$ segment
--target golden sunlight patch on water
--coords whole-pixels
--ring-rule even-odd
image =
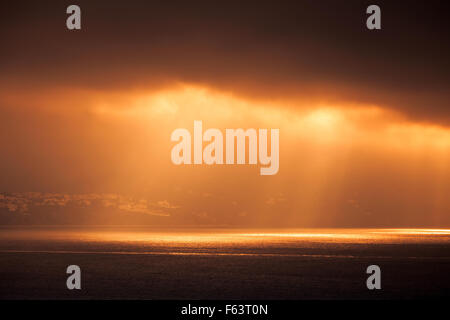
[[[409,235],[407,234],[416,235],[450,235],[450,229],[415,229],[410,228],[406,229],[383,229],[380,231],[374,231],[371,233],[376,233],[381,234],[385,233],[392,234],[398,234]]]
[[[165,246],[184,246],[188,247],[217,245],[231,246],[252,245],[269,245],[273,243],[283,243],[287,245],[303,242],[330,243],[393,243],[414,242],[446,242],[450,240],[450,229],[313,229],[277,230],[254,230],[204,229],[162,230],[151,229],[121,230],[104,228],[98,229],[91,229],[45,230],[12,230],[0,229],[0,239],[5,239],[65,241],[73,243],[108,243]]]

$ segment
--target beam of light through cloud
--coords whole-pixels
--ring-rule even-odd
[[[284,99],[252,99],[216,88],[184,83],[179,83],[159,90],[100,91],[96,90],[59,89],[53,94],[49,91],[31,92],[27,95],[3,95],[9,121],[3,128],[13,138],[0,141],[6,156],[1,160],[13,184],[3,182],[2,189],[13,188],[17,191],[52,191],[60,189],[76,193],[95,192],[115,192],[153,199],[163,199],[181,206],[171,218],[174,223],[260,225],[270,225],[279,222],[278,216],[283,215],[286,224],[313,226],[391,225],[402,226],[407,220],[412,225],[436,226],[448,221],[448,209],[450,134],[450,129],[437,125],[411,121],[401,113],[376,105],[334,104],[325,102],[308,104],[288,97]],[[173,166],[170,160],[170,133],[178,127],[191,128],[194,120],[202,120],[205,128],[280,128],[280,170],[277,176],[265,180],[255,176],[258,168],[247,165],[240,167],[199,166],[194,168]]]

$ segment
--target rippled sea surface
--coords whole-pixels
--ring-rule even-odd
[[[261,229],[220,229],[116,227],[0,227],[0,297],[12,299],[232,299],[377,299],[444,298],[450,296],[450,230],[442,229]],[[73,264],[79,265],[82,271],[82,290],[69,291],[66,287],[66,267]],[[382,290],[371,291],[366,288],[366,268],[373,264],[379,265],[382,273]]]

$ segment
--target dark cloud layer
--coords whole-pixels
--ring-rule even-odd
[[[0,80],[4,89],[9,85],[20,85],[26,88],[56,85],[96,88],[158,87],[172,81],[198,82],[255,97],[270,96],[308,97],[314,99],[336,99],[352,102],[373,103],[400,110],[416,120],[431,121],[448,125],[450,121],[449,62],[450,51],[448,14],[450,5],[441,1],[376,1],[382,9],[382,30],[370,31],[365,28],[365,9],[372,1],[251,1],[178,1],[76,1],[82,9],[82,31],[70,31],[65,28],[65,9],[72,1],[18,1],[1,4],[0,35],[2,42],[0,67],[2,71]]]

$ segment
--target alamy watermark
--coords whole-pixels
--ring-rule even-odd
[[[260,175],[275,175],[279,169],[279,129],[270,129],[270,141],[268,139],[268,130],[266,129],[247,129],[225,129],[225,141],[222,133],[219,129],[211,128],[203,132],[203,125],[202,121],[196,120],[194,123],[193,146],[193,160],[191,151],[192,141],[190,130],[183,128],[179,128],[173,131],[171,135],[171,141],[180,142],[172,148],[171,155],[172,162],[177,165],[204,164],[210,165],[235,164],[236,157],[236,164],[246,164],[246,142],[248,138],[248,164],[259,164],[264,166],[260,168]],[[210,143],[203,148],[203,142],[210,142]],[[268,154],[269,142],[270,142],[270,155]]]
[[[81,288],[81,270],[79,266],[77,265],[69,265],[66,270],[66,273],[71,275],[67,278],[66,283],[66,285],[69,290],[77,289],[80,290]]]
[[[367,267],[366,272],[366,273],[371,275],[366,279],[366,285],[369,290],[373,290],[375,289],[380,290],[381,288],[381,270],[379,266],[377,265],[371,265]]]

